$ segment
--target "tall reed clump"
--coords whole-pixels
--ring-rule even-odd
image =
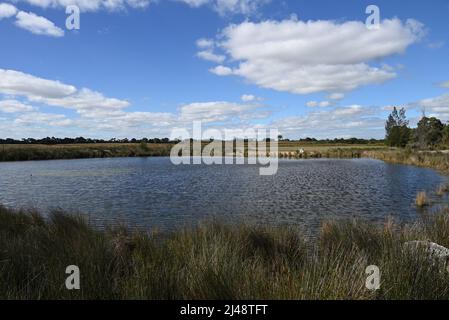
[[[34,211],[12,210],[0,207],[0,298],[5,299],[449,299],[449,274],[441,271],[425,252],[410,252],[404,249],[403,243],[412,240],[430,240],[449,247],[449,212],[442,212],[411,225],[397,225],[390,220],[384,225],[375,225],[355,220],[326,222],[314,239],[306,239],[297,227],[271,227],[225,224],[217,222],[204,223],[194,228],[187,228],[165,233],[155,233],[131,230],[123,226],[99,230],[90,227],[82,218],[56,211],[46,218]],[[365,270],[368,265],[377,265],[382,272],[381,289],[373,292],[365,288],[366,277]],[[78,265],[81,273],[81,289],[70,291],[65,288],[65,270],[68,265]]]
[[[442,196],[447,193],[449,192],[449,185],[447,184],[440,184],[437,188],[436,193],[438,196]]]
[[[415,202],[416,206],[422,208],[427,206],[431,204],[430,203],[426,192],[418,192],[417,196],[416,197]]]

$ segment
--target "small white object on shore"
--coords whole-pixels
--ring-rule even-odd
[[[435,243],[428,241],[411,241],[404,244],[404,248],[411,250],[411,249],[416,250],[423,250],[429,254],[429,257],[439,261],[444,268],[449,272],[449,249],[445,247]]]

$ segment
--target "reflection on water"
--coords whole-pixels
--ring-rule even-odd
[[[366,159],[348,160],[324,160],[281,161],[278,174],[274,176],[260,176],[258,166],[238,165],[207,166],[203,165],[173,166],[168,158],[118,158],[4,163],[0,163],[0,203],[14,207],[33,207],[47,211],[59,207],[69,211],[87,213],[94,224],[103,225],[121,222],[136,226],[168,228],[194,223],[210,217],[217,217],[225,221],[244,221],[268,224],[293,223],[315,228],[324,217],[362,217],[375,221],[382,221],[389,215],[402,219],[414,218],[417,214],[413,199],[420,190],[434,191],[437,185],[449,180],[432,170],[407,166],[386,164],[380,161]]]

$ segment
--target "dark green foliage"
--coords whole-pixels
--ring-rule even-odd
[[[399,111],[395,106],[393,110],[389,116],[385,126],[386,132],[386,141],[389,146],[396,147],[405,147],[408,143],[410,139],[410,130],[408,127],[409,122],[406,118],[405,110],[403,107]]]
[[[424,116],[419,122],[416,130],[415,131],[415,140],[420,149],[434,148],[442,142],[443,138],[444,125],[440,120],[434,117],[430,118]]]

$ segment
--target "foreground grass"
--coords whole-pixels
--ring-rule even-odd
[[[449,212],[425,218],[413,225],[399,226],[389,221],[383,227],[356,221],[330,222],[323,225],[317,239],[309,241],[303,238],[300,231],[289,227],[264,227],[234,226],[217,223],[207,223],[193,229],[186,229],[166,234],[148,233],[130,230],[123,227],[102,231],[91,228],[81,218],[54,211],[47,220],[34,211],[15,211],[0,207],[0,298],[5,299],[449,299],[449,274],[439,269],[424,252],[403,251],[403,242],[410,240],[430,240],[449,247]],[[378,265],[382,273],[381,290],[374,292],[365,289],[365,268],[372,264]],[[65,287],[65,267],[76,264],[81,272],[81,290],[68,291]]]

